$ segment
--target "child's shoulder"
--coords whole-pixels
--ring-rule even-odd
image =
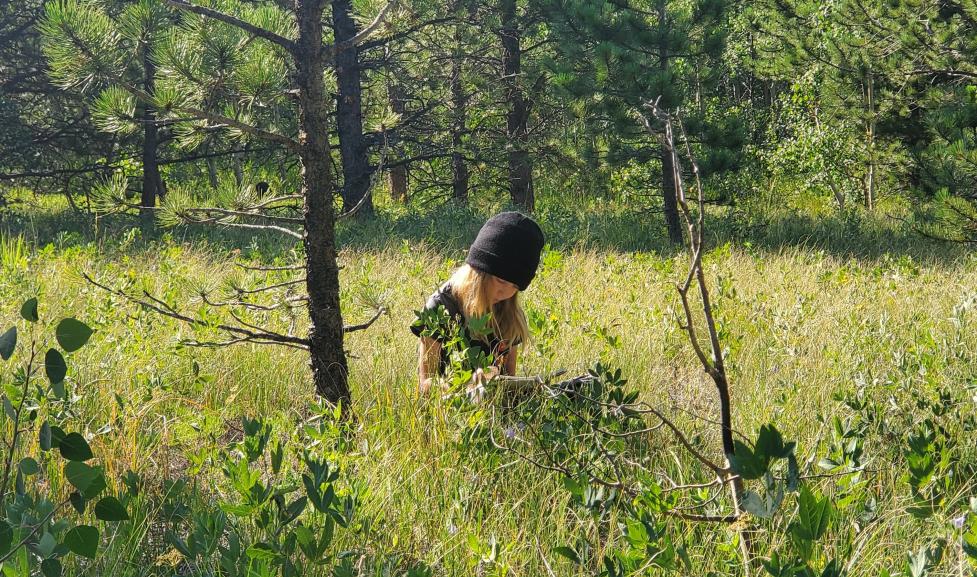
[[[425,310],[434,310],[441,306],[445,307],[446,310],[453,315],[458,311],[459,307],[456,297],[452,293],[452,288],[449,283],[445,283],[429,296],[425,305]]]

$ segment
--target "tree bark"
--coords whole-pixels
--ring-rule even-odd
[[[451,160],[452,170],[452,199],[461,204],[468,203],[469,185],[469,170],[463,154],[464,138],[466,126],[467,108],[467,99],[464,91],[463,78],[463,37],[462,30],[463,22],[460,18],[455,24],[454,35],[454,52],[451,62],[451,71],[450,88],[452,105],[451,114],[451,130],[452,152]],[[455,12],[458,12],[460,3],[456,1]]]
[[[520,32],[516,16],[516,0],[500,0],[502,56],[502,78],[507,106],[506,123],[507,127],[508,175],[510,198],[512,203],[528,211],[532,211],[535,203],[531,161],[528,149],[528,121],[530,105],[521,86],[521,63]]]
[[[661,148],[663,203],[663,212],[669,238],[672,243],[680,244],[684,241],[676,197],[675,166],[672,152],[663,144]]]
[[[871,71],[869,71],[867,79],[866,94],[866,100],[868,116],[867,121],[867,136],[869,152],[867,178],[867,184],[865,188],[865,206],[868,211],[873,211],[875,203],[876,173],[875,143],[876,129],[875,105],[874,90],[874,79]]]
[[[344,334],[340,305],[339,274],[335,242],[335,215],[333,205],[333,178],[330,157],[329,130],[326,101],[327,97],[323,77],[325,63],[322,51],[322,30],[321,23],[323,8],[321,0],[299,0],[297,8],[298,32],[296,63],[296,79],[299,90],[300,122],[299,133],[302,188],[304,199],[304,215],[307,286],[310,321],[310,360],[316,392],[330,402],[342,404],[344,412],[348,411],[351,397],[348,385],[348,366],[343,344]]]
[[[352,210],[361,201],[368,191],[371,171],[367,156],[367,149],[362,127],[362,102],[361,71],[359,61],[359,52],[355,47],[342,51],[336,56],[335,67],[338,86],[337,105],[337,124],[343,172],[343,182],[342,193],[344,211]],[[351,40],[358,32],[356,23],[352,17],[352,0],[333,0],[331,4],[334,35],[334,41],[338,44]],[[367,199],[357,214],[363,215],[371,213],[373,209],[372,199]]]
[[[682,224],[680,218],[676,195],[675,166],[673,151],[663,144],[661,148],[663,203],[663,214],[669,238],[672,243],[679,244],[683,242]],[[658,7],[659,20],[661,28],[659,50],[659,67],[663,75],[668,71],[670,56],[667,30],[669,26],[665,2],[659,2]],[[665,102],[665,108],[671,105]]]
[[[388,181],[391,197],[395,201],[406,203],[408,199],[408,178],[407,165],[401,164],[388,169]],[[406,110],[402,86],[395,81],[390,81],[387,86],[388,98],[388,103],[392,111],[402,117]],[[403,151],[397,140],[396,136],[389,139],[389,146],[396,152],[396,156],[403,156]]]
[[[164,185],[158,168],[158,128],[155,112],[152,106],[148,104],[143,104],[142,112],[144,135],[142,150],[143,176],[142,190],[140,202],[140,215],[145,224],[152,225],[154,209],[158,197],[162,197],[165,193]],[[143,87],[146,92],[151,94],[154,90],[155,65],[150,56],[150,46],[144,46],[142,50],[143,78]]]

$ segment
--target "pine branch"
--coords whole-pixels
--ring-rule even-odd
[[[296,43],[275,33],[225,13],[206,7],[192,4],[187,0],[164,0],[168,5],[200,15],[234,26],[251,34],[276,44],[287,50],[293,56],[298,57]]]
[[[397,4],[398,0],[389,0],[387,4],[382,8],[371,23],[353,37],[343,42],[324,46],[323,56],[329,60],[333,60],[338,53],[355,47],[359,45],[373,34],[385,20],[387,15],[393,7]]]

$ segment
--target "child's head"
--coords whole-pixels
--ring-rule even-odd
[[[469,250],[466,262],[470,266],[516,285],[519,290],[526,290],[537,271],[544,242],[544,235],[537,223],[529,217],[517,212],[503,212],[492,217],[483,225]]]
[[[484,224],[470,248],[465,264],[456,271],[450,281],[453,293],[457,296],[466,315],[470,318],[491,312],[494,327],[498,336],[511,342],[526,342],[528,338],[528,328],[525,317],[518,303],[518,291],[526,289],[536,274],[544,241],[543,233],[537,223],[527,216],[517,212],[503,212],[491,218]]]

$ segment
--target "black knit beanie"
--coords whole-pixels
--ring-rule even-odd
[[[538,224],[531,218],[518,212],[502,212],[489,219],[481,228],[468,253],[466,263],[475,268],[515,284],[522,290],[526,289],[536,274],[544,241],[544,235]]]

